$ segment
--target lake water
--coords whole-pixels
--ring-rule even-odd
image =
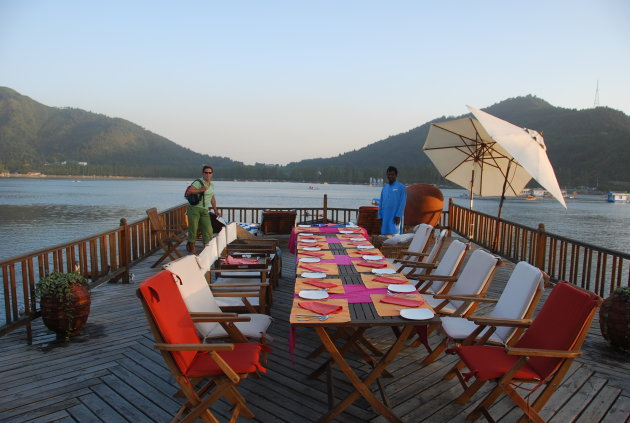
[[[174,180],[44,179],[18,178],[0,178],[0,261],[28,252],[74,240],[117,227],[122,217],[132,222],[146,217],[145,210],[154,206],[161,211],[184,202],[183,193],[190,181]],[[576,199],[567,199],[567,211],[553,199],[539,199],[535,201],[505,200],[502,218],[536,228],[539,223],[544,223],[548,232],[626,253],[630,239],[630,204],[607,203],[601,196],[578,195]],[[277,207],[322,207],[323,195],[328,194],[328,207],[353,208],[370,204],[371,200],[379,196],[380,187],[353,185],[324,185],[318,184],[215,181],[218,206]],[[496,215],[499,200],[475,198],[474,209]],[[466,190],[443,190],[446,202],[450,196],[456,203],[467,207],[469,200],[460,197]]]

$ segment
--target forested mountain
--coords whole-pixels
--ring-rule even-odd
[[[311,159],[292,163],[286,166],[258,164],[251,166],[223,157],[212,157],[194,152],[123,119],[111,118],[77,109],[47,107],[8,88],[0,88],[0,171],[20,172],[37,171],[48,174],[55,174],[189,177],[198,173],[201,164],[210,163],[221,170],[217,177],[231,179],[286,180],[290,181],[365,183],[372,177],[383,177],[386,166],[395,165],[400,169],[400,180],[406,183],[418,182],[439,183],[444,182],[423,152],[422,147],[431,123],[460,117],[440,117],[411,130],[370,144],[363,148],[328,158]],[[543,132],[550,159],[562,187],[591,186],[610,188],[630,186],[630,118],[621,112],[605,107],[582,110],[558,108],[532,95],[505,100],[483,110],[515,124]]]
[[[211,163],[217,167],[235,167],[243,164],[224,157],[212,157],[194,152],[124,119],[112,118],[78,109],[49,107],[41,104],[8,88],[0,87],[0,167],[13,172],[37,171],[49,174],[92,174],[103,175],[188,177],[192,174],[198,174],[202,164]]]

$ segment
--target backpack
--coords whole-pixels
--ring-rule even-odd
[[[194,186],[193,185],[192,182],[186,189],[184,196],[186,198],[190,205],[197,205],[203,199],[205,206],[205,203],[204,192],[198,193],[190,193],[190,188]],[[199,181],[203,184],[204,182],[200,179],[198,179],[193,182]]]

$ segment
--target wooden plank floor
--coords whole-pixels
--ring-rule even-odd
[[[19,330],[0,339],[0,422],[167,422],[182,400],[173,396],[176,390],[159,354],[152,348],[153,341],[135,292],[138,284],[157,270],[149,268],[150,259],[133,268],[134,279],[131,285],[105,284],[92,291],[92,310],[86,329],[70,343],[58,343],[39,321],[35,324],[35,340],[32,346],[25,345],[25,331]],[[292,295],[292,280],[294,257],[285,250],[283,276],[279,289],[274,292],[272,343],[273,353],[269,354],[268,371],[262,378],[245,380],[241,388],[257,418],[240,421],[267,422],[308,422],[317,420],[327,409],[325,380],[309,380],[305,376],[322,362],[322,358],[311,361],[305,356],[319,344],[313,330],[298,329],[295,365],[287,351],[289,329],[288,317]],[[584,348],[584,356],[575,362],[570,373],[543,411],[542,416],[550,422],[626,422],[630,420],[630,364],[627,356],[613,351],[606,347],[595,321]],[[479,393],[470,404],[458,405],[451,402],[462,390],[457,382],[440,380],[455,359],[449,355],[423,368],[419,363],[425,353],[423,349],[406,348],[388,368],[395,378],[382,378],[395,412],[409,422],[461,422],[480,397]],[[375,414],[364,401],[358,401],[338,418],[340,422],[384,422],[383,418]],[[515,422],[520,415],[509,400],[503,398],[490,411],[499,422]],[[501,267],[488,295],[497,297],[514,265]],[[386,328],[372,328],[366,334],[378,345],[387,346],[393,334]],[[335,369],[335,397],[342,400],[352,389]],[[227,404],[221,401],[214,409],[225,421],[229,411]],[[370,369],[352,356],[350,360],[363,375]]]

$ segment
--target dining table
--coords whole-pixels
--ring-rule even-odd
[[[333,232],[317,227],[299,227],[295,232],[296,271],[294,296],[290,318],[291,330],[290,349],[294,349],[296,340],[295,332],[298,327],[315,331],[321,343],[320,347],[311,353],[310,359],[327,352],[329,358],[308,377],[318,377],[327,371],[329,409],[317,422],[328,422],[336,418],[362,396],[376,412],[392,422],[402,422],[401,418],[394,413],[379,378],[384,375],[388,375],[387,366],[394,361],[418,326],[436,321],[433,311],[415,288],[414,284],[398,273],[385,257],[370,242],[363,228],[339,228]],[[332,393],[332,378],[329,370],[334,363],[353,386],[355,390],[335,405]],[[366,331],[373,327],[391,327],[396,335],[388,346],[386,351],[381,351],[366,338]],[[361,359],[369,364],[372,369],[362,379],[347,358],[351,351],[357,353]],[[382,393],[380,400],[370,388],[375,382]]]

